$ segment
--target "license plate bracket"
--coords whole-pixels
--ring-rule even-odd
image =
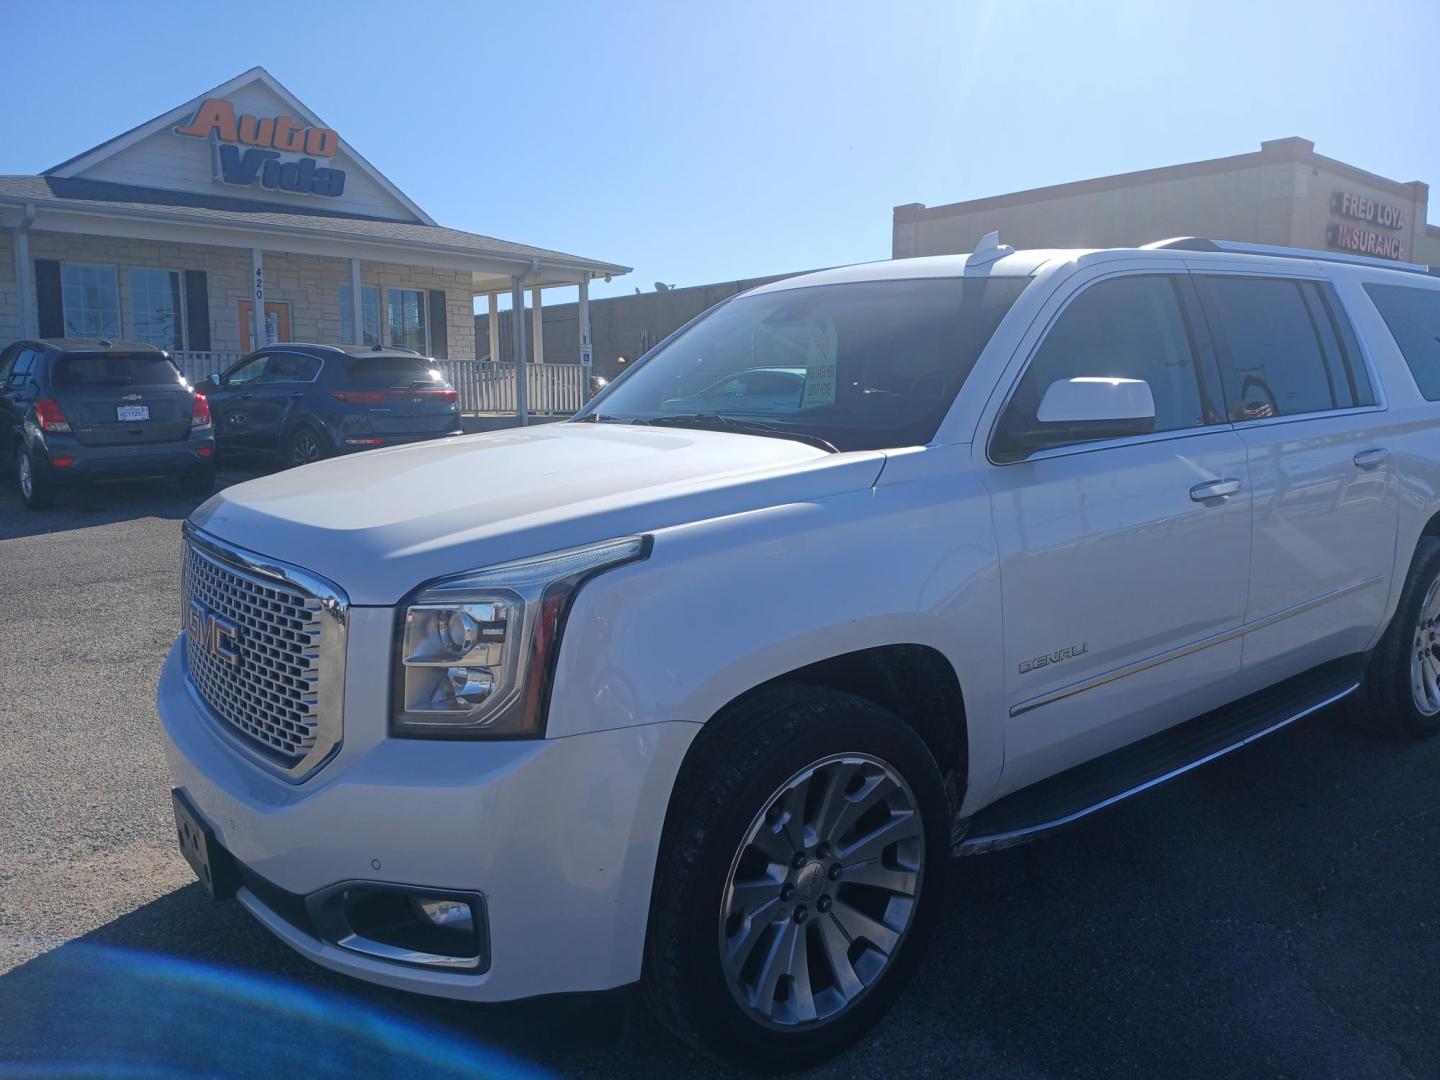
[[[148,421],[150,417],[150,410],[148,405],[121,405],[116,407],[117,422],[133,422]]]
[[[213,831],[193,809],[178,788],[171,791],[180,849],[186,860],[212,899],[221,900],[233,896],[239,884],[238,873],[233,858],[219,843]]]

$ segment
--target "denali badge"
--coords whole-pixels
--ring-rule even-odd
[[[236,624],[216,614],[197,601],[192,601],[189,608],[186,630],[187,637],[192,646],[210,654],[221,662],[234,666],[238,665],[238,655],[236,637],[237,629]]]
[[[1076,645],[1068,646],[1055,652],[1022,661],[1019,665],[1019,673],[1023,674],[1042,667],[1082,655],[1087,651],[1088,643],[1083,642]]]

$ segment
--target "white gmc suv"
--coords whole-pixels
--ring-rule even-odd
[[[786,280],[731,299],[674,333],[570,421],[334,459],[229,488],[202,505],[185,526],[183,628],[158,685],[182,849],[215,897],[234,896],[271,932],[324,967],[404,990],[482,1002],[640,984],[663,1023],[703,1046],[769,1065],[794,1066],[834,1052],[880,1018],[920,960],[943,909],[947,859],[1011,844],[1073,821],[1346,698],[1358,719],[1403,738],[1440,729],[1440,283],[1419,267],[1189,238],[1129,250],[1015,252],[990,236],[974,255],[868,264]]]

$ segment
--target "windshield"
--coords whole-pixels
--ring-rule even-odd
[[[748,422],[728,427],[758,434],[801,435],[828,442],[841,451],[919,445],[929,441],[995,328],[1029,281],[1023,278],[971,278],[949,277],[814,286],[743,296],[718,307],[654,353],[600,396],[580,418],[686,426],[717,426],[716,417]]]
[[[389,355],[357,358],[351,360],[348,369],[351,380],[356,385],[386,388],[407,387],[417,383],[432,384],[444,384],[443,377],[428,358]]]
[[[84,354],[61,356],[55,362],[52,381],[59,386],[104,385],[159,385],[176,383],[179,377],[177,370],[167,357],[159,353],[110,353],[106,354]]]

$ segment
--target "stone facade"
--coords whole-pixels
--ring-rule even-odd
[[[204,270],[207,277],[212,352],[242,352],[239,303],[250,296],[251,255],[249,249],[35,230],[30,233],[31,258],[117,266],[123,337],[134,330],[128,267],[153,267],[179,271]],[[266,251],[262,254],[268,302],[286,302],[290,310],[290,337],[295,341],[341,344],[340,287],[351,281],[349,259]],[[446,293],[448,353],[454,359],[473,359],[475,338],[470,272],[361,261],[361,285],[381,288],[383,321],[385,288],[442,289]],[[0,347],[21,335],[19,293],[14,279],[13,234],[0,229]]]

